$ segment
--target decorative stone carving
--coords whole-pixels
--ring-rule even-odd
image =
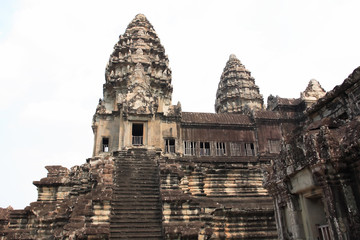
[[[116,96],[121,96],[122,100],[117,97],[116,104],[121,104],[128,107],[123,110],[129,113],[156,113],[158,104],[166,104],[160,109],[167,109],[171,104],[172,85],[171,84],[171,71],[168,66],[168,59],[157,35],[153,27],[143,14],[138,14],[128,26],[124,34],[120,36],[117,44],[115,45],[114,50],[110,57],[109,63],[106,68],[106,83],[103,90],[107,92],[104,99],[105,103],[113,104],[113,99],[105,97],[111,96],[113,91],[117,92]],[[145,105],[140,107],[140,103]],[[157,99],[163,99],[161,102]]]
[[[360,123],[359,110],[360,68],[357,68],[341,85],[336,87],[325,95],[324,91],[316,80],[311,80],[307,88],[300,96],[305,103],[309,103],[313,105],[307,108],[298,122],[299,127],[294,131],[284,135],[281,153],[268,169],[265,177],[264,184],[274,199],[276,216],[283,216],[277,219],[279,239],[286,239],[289,235],[305,239],[324,239],[325,234],[330,239],[357,239],[360,233],[360,220],[359,205],[354,202],[359,202],[360,150]]]
[[[103,99],[99,99],[99,102],[96,109],[96,113],[98,113],[102,114],[106,113],[106,109],[102,100]]]
[[[4,218],[11,221],[11,226],[0,227],[0,239],[39,239],[43,240],[48,239],[102,239],[107,238],[109,234],[110,214],[110,202],[112,194],[114,162],[108,155],[106,158],[89,159],[89,163],[73,167],[70,170],[61,166],[47,166],[48,174],[46,178],[34,182],[38,189],[38,201],[32,203],[23,210],[11,210]],[[2,209],[0,209],[0,222],[2,219]]]
[[[309,106],[316,102],[316,101],[324,96],[325,96],[326,92],[321,86],[319,82],[317,80],[313,79],[311,80],[310,80],[308,85],[304,92],[301,92],[300,97],[301,101],[302,100]]]
[[[263,110],[263,101],[258,88],[250,74],[235,56],[231,55],[222,75],[217,94],[216,113],[196,113],[182,112],[180,103],[171,106],[171,71],[168,67],[168,59],[153,28],[143,15],[139,14],[129,25],[125,33],[121,35],[107,66],[104,88],[104,98],[100,99],[93,119],[94,143],[93,157],[84,164],[70,169],[60,166],[48,166],[48,176],[33,183],[38,189],[38,200],[22,210],[0,209],[0,240],[13,239],[212,239],[318,239],[319,228],[329,232],[334,239],[356,239],[360,234],[359,206],[360,186],[360,88],[360,67],[341,84],[323,97],[324,91],[317,82],[312,81],[298,100],[270,96],[268,100],[268,110]],[[307,109],[307,101],[317,101]],[[309,227],[304,228],[303,218]]]
[[[251,74],[234,54],[231,54],[221,76],[216,95],[215,110],[218,113],[245,113],[245,109],[246,107],[251,110],[259,110],[263,109],[263,97],[259,92],[259,88],[255,85],[255,81]]]

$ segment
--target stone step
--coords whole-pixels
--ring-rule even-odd
[[[110,217],[115,217],[114,219],[116,219],[116,217],[124,217],[122,216],[132,215],[130,216],[135,217],[138,215],[145,215],[148,217],[150,217],[157,216],[163,212],[159,209],[143,209],[139,210],[131,209],[113,209],[113,215]]]
[[[149,195],[143,194],[135,194],[131,195],[129,194],[127,195],[119,194],[116,196],[117,195],[113,195],[112,203],[115,204],[129,203],[133,202],[134,203],[142,203],[151,202],[152,204],[156,203],[160,203],[160,200],[158,195],[153,195],[147,194]]]
[[[120,218],[113,218],[112,217],[110,226],[114,226],[112,227],[115,228],[115,226],[125,226],[128,224],[149,224],[157,224],[161,225],[162,223],[160,219],[156,218],[143,218],[145,219],[131,218],[126,219]]]
[[[123,228],[111,229],[111,233],[114,234],[123,233],[121,234],[128,235],[133,235],[133,236],[137,235],[146,236],[147,233],[150,236],[161,236],[162,232],[163,231],[159,229],[159,225],[156,230],[156,228],[140,228],[132,229],[130,225],[129,227],[125,228]]]
[[[162,232],[161,223],[156,223],[154,222],[149,224],[144,222],[142,223],[138,223],[138,224],[131,222],[127,223],[123,223],[119,222],[121,223],[111,223],[110,231],[114,233],[119,232],[120,232],[124,229],[126,229],[128,233],[130,231],[128,230],[138,231],[138,230],[143,232],[147,231],[152,232]]]
[[[114,233],[118,233],[123,232],[121,233],[130,232],[161,232],[161,225],[160,223],[156,224],[155,223],[151,224],[142,223],[138,224],[136,224],[132,223],[134,224],[129,224],[125,226],[122,224],[114,224],[114,225],[110,227],[111,232]]]
[[[159,183],[151,180],[150,178],[148,179],[141,179],[138,181],[137,182],[135,178],[133,179],[119,179],[117,184],[116,182],[114,185],[115,188],[129,187],[144,187],[148,188],[155,187],[159,188]]]
[[[131,199],[125,198],[122,199],[120,198],[116,199],[113,199],[112,202],[113,207],[118,206],[130,205],[133,206],[149,206],[160,205],[160,201],[157,197],[157,199],[147,198],[135,198]]]
[[[160,212],[161,206],[160,204],[155,205],[153,204],[149,204],[143,205],[133,204],[129,205],[129,204],[124,205],[119,205],[113,206],[112,210],[132,210],[136,211],[147,210],[159,210]]]
[[[152,167],[148,167],[130,166],[117,166],[117,169],[113,172],[117,173],[121,173],[134,172],[142,171],[140,172],[148,172],[155,173],[153,172],[158,171],[158,167],[154,166]]]
[[[118,203],[115,205],[113,205],[112,209],[127,209],[125,208],[140,209],[147,208],[152,209],[156,207],[156,208],[161,209],[161,204],[157,202],[153,201],[155,202],[149,202],[151,203],[145,202],[133,202],[135,203],[128,202],[124,202]]]
[[[141,189],[143,190],[137,189],[120,189],[118,190],[114,190],[113,194],[122,195],[130,196],[147,195],[154,195],[154,196],[159,194],[160,192],[159,190],[155,189]]]
[[[155,182],[154,179],[158,178],[158,175],[153,175],[140,173],[138,174],[131,174],[129,175],[123,174],[119,176],[116,176],[115,174],[115,179],[117,179],[120,184],[123,181],[148,181],[152,182],[151,181]]]
[[[147,214],[139,215],[128,214],[126,215],[115,215],[111,216],[111,218],[110,225],[117,224],[125,226],[129,223],[131,223],[138,222],[136,223],[144,222],[148,222],[152,221],[153,222],[157,222],[162,218],[161,214],[145,215]]]
[[[135,162],[137,163],[129,162],[123,163],[115,163],[115,164],[117,167],[116,171],[120,171],[124,169],[124,168],[136,170],[137,169],[158,169],[158,165],[153,162]]]
[[[155,160],[151,159],[146,159],[142,157],[137,157],[129,159],[123,160],[118,161],[120,160],[115,161],[115,164],[120,165],[139,165],[143,164],[143,166],[157,166],[158,164]]]
[[[156,218],[161,217],[162,213],[162,211],[160,210],[147,210],[141,209],[143,210],[125,209],[113,209],[112,216],[113,220],[119,219],[134,218],[139,218],[139,217],[147,219],[149,218],[152,219]]]
[[[126,186],[137,187],[159,187],[159,182],[155,181],[154,181],[152,177],[141,177],[140,179],[136,179],[135,177],[128,178],[122,177],[124,178],[117,178],[117,183],[114,184],[115,187],[122,187]]]
[[[124,179],[133,177],[145,178],[151,178],[158,177],[158,174],[153,172],[143,171],[135,171],[137,172],[133,172],[115,173],[115,178],[120,179]]]
[[[148,240],[155,239],[163,239],[162,237],[162,233],[125,233],[127,234],[121,233],[111,233],[110,235],[110,239],[139,239],[144,240],[144,239]]]
[[[143,189],[138,188],[136,189],[132,189],[126,188],[128,189],[117,189],[113,190],[113,194],[131,196],[135,196],[143,194],[146,195],[159,195],[160,191],[159,189],[147,189],[141,188]]]
[[[115,179],[118,180],[118,183],[133,181],[134,182],[142,182],[157,183],[157,181],[156,180],[160,177],[156,174],[141,173],[137,173],[135,174],[131,174],[127,175],[125,174],[115,175]]]
[[[144,204],[148,203],[152,205],[159,204],[160,202],[159,198],[157,197],[151,198],[147,198],[144,196],[134,197],[130,197],[122,196],[118,198],[114,198],[112,201],[112,203],[115,207],[115,205],[121,205],[128,204],[126,205],[132,204],[136,205],[137,204]]]
[[[115,163],[115,175],[112,202],[111,200],[112,211],[110,221],[110,239],[162,239],[162,207],[160,201],[159,172],[159,168],[156,162],[150,156],[146,149],[137,149],[127,152],[119,152]]]
[[[116,173],[115,171],[115,177],[120,179],[125,178],[134,177],[132,176],[141,177],[157,177],[158,175],[157,173],[146,171],[134,171],[130,172],[126,171],[127,172],[122,172]]]
[[[112,208],[114,211],[125,210],[133,210],[138,211],[146,209],[153,210],[161,209],[161,205],[155,205],[147,204],[149,205],[142,204],[144,205],[137,204],[131,205],[127,204],[123,204],[121,205],[117,205]]]
[[[138,188],[153,189],[151,188],[159,188],[159,184],[155,183],[140,182],[136,183],[127,183],[121,182],[123,183],[117,184],[115,185],[115,189],[124,188],[124,187],[133,188],[137,189]]]
[[[119,162],[115,162],[115,164],[118,168],[119,166],[118,170],[121,170],[121,167],[134,167],[134,169],[139,168],[158,168],[158,164],[151,160],[147,160],[143,161],[135,161]]]
[[[162,232],[163,231],[159,230],[159,226],[158,226],[154,228],[132,228],[132,226],[125,228],[123,228],[111,229],[112,233],[121,233],[125,235],[126,234],[141,234],[145,233],[154,234],[160,234],[160,236]]]
[[[137,184],[134,182],[125,183],[127,182],[123,182],[119,185],[115,185],[113,189],[115,189],[113,190],[125,188],[136,189],[148,189],[146,190],[155,189],[160,189],[159,185],[156,183],[152,182],[146,183],[141,183]]]
[[[160,201],[159,197],[154,195],[147,195],[129,196],[120,195],[118,196],[113,196],[113,198],[112,203],[114,204],[131,203],[131,202],[136,203],[141,203],[150,202],[154,204],[155,203],[159,203]]]
[[[121,177],[122,176],[128,176],[132,174],[136,174],[151,175],[158,175],[158,174],[155,169],[141,169],[135,170],[137,169],[132,169],[128,168],[130,169],[126,169],[115,171],[114,172],[116,177],[117,175]]]
[[[114,205],[113,203],[113,207],[118,206],[127,206],[140,207],[149,207],[156,206],[161,207],[161,205],[159,201],[117,201]]]
[[[119,192],[119,194],[113,194],[113,199],[126,199],[128,198],[133,200],[140,199],[159,199],[159,195],[157,194],[143,194],[145,195],[139,194],[133,194],[125,195],[124,192]]]
[[[118,167],[118,170],[115,170],[114,173],[117,174],[122,174],[120,175],[135,173],[153,174],[157,173],[157,168],[147,168],[137,169],[137,168],[133,166],[129,166],[128,168],[124,168]]]

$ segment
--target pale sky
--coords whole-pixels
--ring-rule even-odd
[[[252,74],[265,101],[270,94],[286,97],[298,98],[311,79],[316,78],[327,92],[340,83],[360,64],[360,44],[359,17],[360,1],[327,0],[291,1],[252,0],[216,1],[143,1],[37,0],[0,1],[0,143],[1,156],[0,179],[0,207],[23,208],[37,199],[37,189],[31,182],[46,177],[45,165],[62,165],[69,168],[75,165],[81,165],[92,155],[93,137],[91,122],[98,100],[102,95],[105,67],[114,45],[136,14],[143,13],[153,25],[168,55],[173,75],[173,104],[181,102],[183,111],[214,112],[215,95],[222,71],[230,54],[234,53]]]

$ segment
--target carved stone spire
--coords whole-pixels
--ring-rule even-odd
[[[307,87],[304,92],[301,93],[301,99],[306,100],[312,100],[316,101],[320,98],[324,96],[326,93],[326,92],[322,87],[318,81],[314,79],[311,79]]]
[[[156,112],[157,110],[164,111],[171,105],[172,90],[171,79],[171,71],[169,67],[169,62],[164,49],[152,25],[143,14],[138,14],[129,24],[124,34],[119,36],[119,41],[115,44],[113,53],[111,55],[105,73],[106,82],[104,85],[104,101],[109,104],[105,104],[110,111],[122,108],[126,112],[139,113],[143,113],[147,114]],[[113,103],[114,107],[110,107],[111,103]]]
[[[227,63],[224,69],[219,83],[217,92],[216,97],[215,109],[216,113],[244,113],[245,109],[252,110],[258,110],[263,109],[263,98],[259,91],[259,87],[255,85],[255,81],[251,74],[234,54],[231,54]]]

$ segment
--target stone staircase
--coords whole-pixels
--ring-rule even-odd
[[[138,149],[132,149],[125,151],[121,151],[114,153],[115,159],[115,167],[114,188],[112,202],[112,211],[110,223],[110,239],[163,239],[162,226],[162,207],[160,199],[159,176],[159,172],[158,165],[156,161],[156,152],[140,148]]]

